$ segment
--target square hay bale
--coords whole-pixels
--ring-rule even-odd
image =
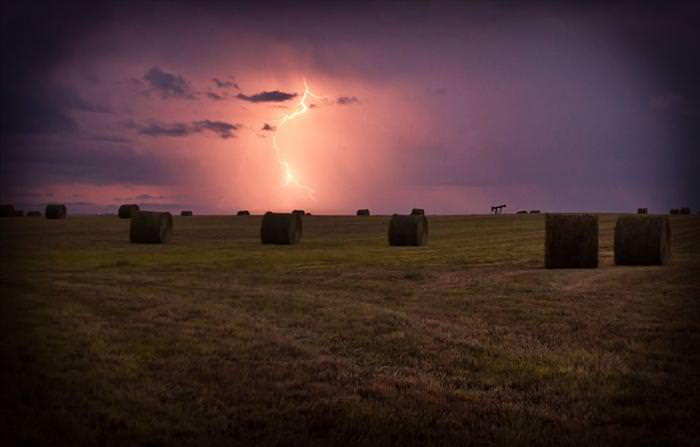
[[[247,210],[239,210],[236,215],[239,216],[249,216],[250,214],[251,213]]]
[[[598,240],[598,216],[589,214],[547,214],[545,221],[545,267],[549,269],[558,268],[597,268],[599,247]]]
[[[526,214],[528,213],[527,210],[520,210],[515,213],[517,214]]]
[[[678,209],[671,209],[669,213],[672,215],[676,215],[680,214],[680,210]]]
[[[370,212],[369,209],[358,209],[356,213],[357,216],[370,216]]]
[[[671,233],[669,220],[667,216],[622,216],[616,221],[614,241],[615,261],[616,265],[663,265],[667,263],[671,254]]]
[[[29,211],[26,215],[29,217],[41,217],[42,215],[40,211],[39,211],[33,210],[35,211]]]
[[[181,210],[180,216],[184,216],[186,217],[193,216],[193,211],[189,210],[183,210],[182,212]]]
[[[638,208],[637,213],[638,214],[648,214],[648,209],[646,208]]]
[[[691,213],[691,209],[687,207],[682,207],[684,208],[680,208],[679,213],[679,214],[684,215],[690,215]]]
[[[296,209],[292,211],[292,214],[296,215],[300,215],[303,216],[307,214],[304,210]]]
[[[542,212],[539,210],[530,210],[529,213],[532,214],[539,214]]]
[[[425,215],[425,213],[424,209],[413,208],[410,214],[411,215]]]

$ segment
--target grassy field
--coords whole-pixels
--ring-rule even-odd
[[[426,248],[388,247],[386,240],[387,217],[304,217],[304,238],[299,246],[264,246],[259,243],[260,217],[175,217],[173,241],[165,245],[128,244],[128,221],[106,216],[49,221],[39,218],[0,219],[1,289],[0,332],[0,445],[242,445],[699,445],[700,435],[700,216],[672,216],[674,260],[665,267],[617,267],[612,264],[612,232],[616,215],[601,215],[601,267],[594,270],[543,270],[544,216],[511,216],[431,217],[431,238]]]

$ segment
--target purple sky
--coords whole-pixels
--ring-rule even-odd
[[[322,213],[345,213],[367,207],[378,213],[404,212],[419,206],[431,213],[487,213],[491,205],[508,203],[507,212],[533,208],[550,211],[633,211],[642,206],[658,212],[681,206],[700,208],[698,133],[700,9],[688,3],[657,5],[575,5],[531,3],[448,3],[444,2],[295,4],[159,3],[93,6],[76,4],[51,6],[22,3],[2,5],[2,109],[0,163],[0,201],[28,210],[50,202],[65,202],[73,212],[111,212],[123,202],[138,202],[147,208],[222,213],[245,207],[255,211],[303,208]],[[315,97],[309,95],[309,110],[283,124],[283,117],[299,110],[306,80]],[[285,162],[294,177],[285,184]],[[279,124],[277,151],[272,138]]]

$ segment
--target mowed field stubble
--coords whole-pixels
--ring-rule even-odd
[[[261,245],[259,237],[261,216],[175,216],[172,242],[160,245],[129,244],[129,221],[112,216],[70,216],[64,220],[13,218],[0,220],[2,393],[2,443],[81,445],[255,444],[260,445],[468,445],[472,444],[541,445],[697,445],[700,441],[700,385],[700,216],[671,217],[673,256],[669,266],[615,267],[612,250],[615,215],[600,215],[600,265],[599,269],[544,270],[544,215],[497,216],[430,216],[430,240],[425,247],[390,247],[387,242],[388,216],[357,217],[305,216],[303,240],[295,246]]]

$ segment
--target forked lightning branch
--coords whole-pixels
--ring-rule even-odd
[[[290,164],[283,155],[283,152],[278,143],[278,136],[285,124],[293,119],[306,113],[310,108],[306,101],[310,97],[318,99],[324,99],[324,98],[314,94],[310,90],[306,80],[304,80],[304,92],[299,103],[293,112],[283,116],[280,120],[276,128],[272,139],[276,157],[278,162],[282,168],[283,176],[283,186],[293,186],[303,191],[313,200],[315,200],[315,192],[313,188],[301,182],[295,174]]]

